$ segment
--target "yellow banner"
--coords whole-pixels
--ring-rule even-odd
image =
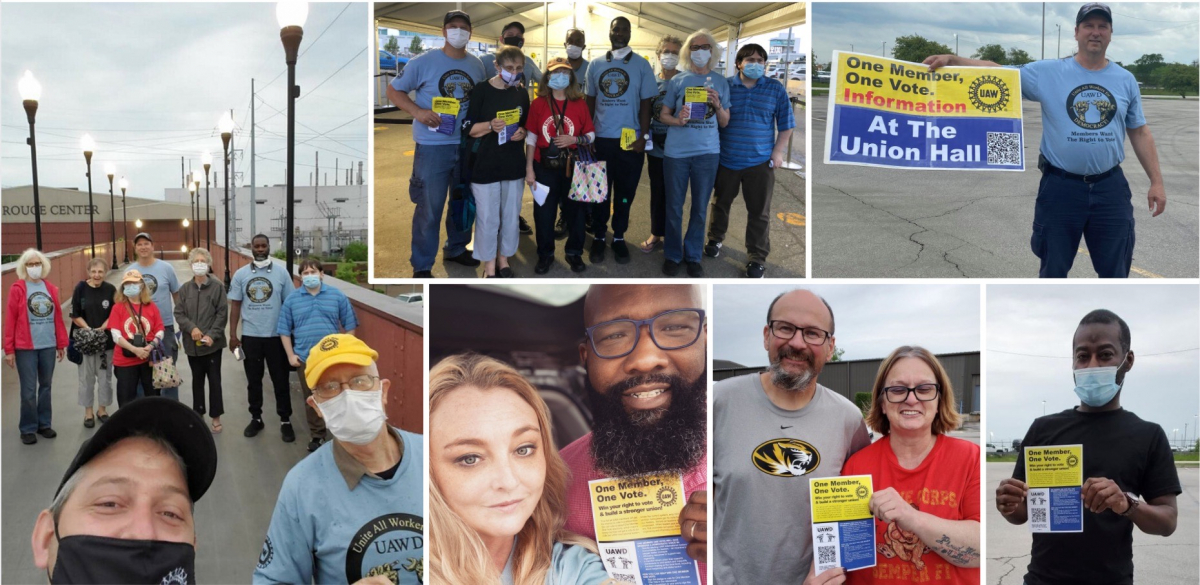
[[[944,67],[931,73],[926,65],[864,54],[835,51],[834,55],[830,92],[837,104],[908,114],[989,118],[1021,118],[1020,74],[1016,69],[997,67]]]
[[[685,103],[707,103],[708,99],[708,91],[703,87],[686,87],[684,99]]]
[[[454,98],[436,97],[432,101],[432,111],[439,114],[447,114],[453,116],[457,116],[460,110],[460,104],[458,100]]]
[[[810,479],[812,523],[822,523],[863,519],[872,517],[869,507],[869,502],[873,492],[871,476],[866,475]]]
[[[519,123],[521,113],[520,109],[514,109],[510,110],[502,111],[497,112],[497,118],[503,120],[506,125],[510,125]]]
[[[625,479],[606,479],[589,481],[589,489],[597,542],[610,542],[680,535],[679,515],[684,505],[684,493],[681,475],[662,475]]]
[[[1066,445],[1062,446],[1024,447],[1026,482],[1029,488],[1054,487],[1070,487],[1081,486],[1083,482],[1082,459],[1082,445]]]

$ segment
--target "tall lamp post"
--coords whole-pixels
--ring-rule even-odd
[[[112,261],[111,270],[117,270],[118,266],[115,245],[115,203],[114,186],[115,166],[111,163],[106,163],[105,167],[105,171],[110,187],[110,221],[111,247]]]
[[[197,226],[194,231],[194,242],[193,247],[200,247],[199,229],[198,228],[200,220],[200,183],[199,170],[193,171],[192,178],[195,188],[195,215],[192,223]]]
[[[1058,37],[1057,42],[1056,58],[1061,58],[1061,24],[1056,24]]]
[[[190,195],[189,206],[189,214],[194,219],[197,213],[196,201],[198,197],[197,190],[197,183],[189,177],[188,183],[188,187]],[[194,246],[194,238],[188,238],[186,230],[185,231],[185,242],[190,241]]]
[[[189,227],[193,225],[188,218],[184,218],[181,223],[184,229],[185,233],[185,242],[187,239],[186,235]],[[181,251],[186,252],[188,248],[186,243],[181,247]],[[194,227],[192,228],[193,234],[192,239],[194,243],[195,238],[195,234],[196,228]]]
[[[204,217],[206,247],[211,248],[211,225],[209,192],[210,184],[210,170],[212,162],[212,156],[209,151],[205,150],[202,155],[202,162],[205,174],[205,219]]]
[[[36,248],[42,250],[42,238],[40,205],[35,134],[35,117],[42,88],[33,76],[32,72],[27,70],[18,84],[18,89],[23,101],[23,105],[27,115],[30,131],[27,143],[31,149],[33,201],[35,220]]]
[[[231,283],[229,264],[229,232],[230,228],[229,221],[229,144],[234,126],[234,122],[230,113],[226,111],[219,122],[219,128],[223,145],[224,206],[225,221],[224,252],[224,281],[228,291]]]
[[[277,19],[281,28],[280,35],[285,51],[288,74],[287,143],[286,196],[286,266],[289,277],[293,274],[295,249],[294,242],[294,178],[295,132],[295,100],[299,95],[299,89],[295,84],[295,65],[297,61],[298,49],[303,37],[303,27],[308,11],[307,2],[292,2],[286,1],[277,3]]]
[[[89,214],[89,223],[91,243],[91,257],[95,258],[94,207],[93,204],[92,185],[90,169],[92,156],[95,148],[95,142],[89,134],[85,134],[81,140],[81,145],[87,167]]]
[[[123,224],[124,238],[123,236],[124,263],[128,264],[129,260],[128,255],[129,246],[128,233],[128,226],[126,200],[126,193],[128,186],[128,181],[124,176],[120,180],[120,188],[122,192]]]

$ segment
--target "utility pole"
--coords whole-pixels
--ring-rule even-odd
[[[1045,1],[1042,4],[1042,44],[1041,59],[1044,60],[1045,58]]]
[[[256,129],[255,124],[255,82],[252,78],[251,112],[251,132],[250,136],[251,142],[250,170],[251,178],[250,225],[250,236],[252,237],[257,234],[255,222],[256,218],[256,207],[257,203],[256,192],[256,183],[255,166],[256,162],[255,149],[255,133]]]

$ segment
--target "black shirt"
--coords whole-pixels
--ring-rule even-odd
[[[498,144],[498,133],[490,132],[480,138],[473,139],[478,143],[470,182],[482,184],[524,179],[526,173],[525,142],[509,139],[505,145]],[[528,116],[530,103],[527,89],[520,87],[497,89],[488,82],[475,84],[468,108],[467,119],[474,124],[488,124],[497,117],[497,112],[515,109],[520,109],[519,127],[524,127]]]
[[[1131,492],[1146,501],[1165,495],[1182,493],[1172,453],[1164,430],[1157,424],[1145,421],[1125,409],[1085,414],[1073,409],[1035,419],[1021,446],[1083,445],[1084,478],[1106,478],[1115,481],[1122,491]],[[1092,585],[1132,585],[1134,569],[1132,559],[1133,521],[1110,510],[1095,515],[1085,508],[1083,513],[1084,529],[1082,533],[1033,533],[1032,556],[1024,581],[1029,585],[1087,584]],[[1025,472],[1023,458],[1019,458],[1012,476],[1024,482]]]
[[[82,317],[89,327],[95,329],[100,327],[108,319],[111,312],[116,291],[115,287],[107,282],[102,282],[100,286],[95,288],[89,285],[86,280],[78,283],[73,294],[72,303],[71,319]],[[112,349],[115,345],[110,336],[108,336],[107,348]],[[72,322],[71,330],[72,334],[79,327]]]

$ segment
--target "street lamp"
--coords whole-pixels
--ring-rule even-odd
[[[1058,47],[1056,52],[1057,58],[1061,58],[1061,24],[1056,24],[1058,36]]]
[[[190,193],[189,208],[189,214],[194,218],[197,212],[195,205],[197,197],[197,185],[195,181],[189,179],[188,184],[188,188]],[[185,230],[185,241],[188,239]]]
[[[115,247],[115,196],[113,191],[114,185],[115,166],[111,163],[106,163],[105,168],[105,172],[110,185],[110,230],[112,246],[110,250],[113,256],[111,269],[114,270],[118,269]]]
[[[882,44],[881,57],[886,57],[886,41],[883,41]]]
[[[91,242],[91,257],[95,259],[94,209],[93,204],[92,186],[90,169],[92,156],[95,148],[95,142],[89,134],[85,134],[81,140],[81,145],[87,167],[88,190],[89,202],[89,223]]]
[[[955,55],[957,56],[959,53],[959,36],[956,32],[954,35],[955,41]]]
[[[198,225],[200,221],[200,197],[199,188],[200,182],[199,171],[197,170],[192,172],[192,180],[195,186],[195,214],[193,223]],[[199,231],[198,228],[194,231],[194,247],[199,247]]]
[[[128,186],[128,181],[124,176],[120,180],[120,186],[122,193],[123,221],[124,239],[123,243],[124,255],[124,263],[128,264],[128,227],[126,201],[126,193]]]
[[[33,200],[35,220],[36,248],[42,250],[42,244],[41,220],[35,134],[35,117],[41,93],[41,86],[33,76],[32,72],[27,70],[19,82],[18,87],[23,103],[30,129],[30,133],[27,143],[31,149]]]
[[[135,224],[136,228],[141,229],[144,225],[141,219],[136,219]]]
[[[286,190],[286,267],[289,278],[293,273],[293,267],[295,250],[294,241],[294,173],[295,137],[295,100],[299,94],[299,89],[295,84],[295,67],[299,47],[303,37],[303,26],[307,16],[308,9],[307,2],[292,2],[284,1],[277,4],[277,19],[281,28],[280,35],[284,47],[288,73],[287,147]]]
[[[223,162],[224,192],[225,231],[224,244],[224,261],[225,265],[224,282],[228,291],[231,283],[229,265],[229,163],[229,145],[234,125],[231,113],[225,112],[219,122],[219,128],[223,145],[224,158]]]
[[[202,162],[205,174],[205,234],[206,246],[211,248],[211,235],[210,228],[211,218],[209,214],[210,204],[209,194],[210,178],[210,169],[212,162],[212,156],[208,150],[205,150],[202,155]]]

